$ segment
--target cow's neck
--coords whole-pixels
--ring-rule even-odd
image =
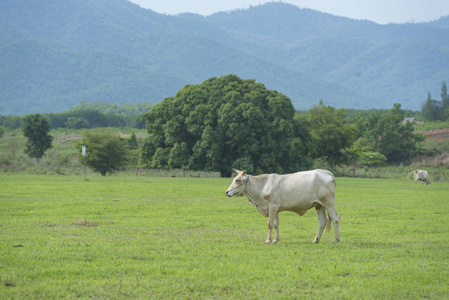
[[[257,209],[263,216],[267,217],[269,216],[268,201],[264,197],[263,193],[264,187],[267,181],[267,175],[260,175],[258,176],[250,176],[244,194],[248,199]]]
[[[263,199],[263,195],[261,195],[261,191],[263,190],[263,186],[259,177],[260,176],[249,176],[247,181],[246,184],[246,188],[244,193],[245,195],[248,199],[254,206],[259,207],[260,203],[260,200]]]

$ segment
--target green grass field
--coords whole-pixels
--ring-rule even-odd
[[[325,233],[319,244],[312,244],[318,225],[315,211],[311,210],[301,217],[287,211],[280,214],[281,242],[273,245],[264,245],[267,219],[261,216],[246,198],[226,198],[225,192],[232,179],[210,178],[171,178],[89,175],[89,181],[83,181],[84,176],[14,175],[0,174],[0,299],[48,299],[81,298],[126,299],[130,298],[247,299],[315,298],[336,299],[449,299],[449,182],[435,182],[428,186],[414,185],[411,179],[369,179],[337,178],[336,207],[341,216],[340,243],[332,244],[333,233]]]

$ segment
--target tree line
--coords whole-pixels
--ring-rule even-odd
[[[140,119],[141,115],[151,109],[152,104],[148,102],[134,104],[125,104],[121,106],[100,101],[96,101],[92,103],[81,101],[80,104],[73,106],[67,111],[59,113],[50,113],[42,114],[47,120],[51,129],[65,128],[74,129],[90,129],[102,127],[118,127],[145,128],[145,124]],[[0,126],[9,129],[18,129],[24,127],[24,117],[11,115],[5,116],[0,116]]]
[[[230,176],[232,168],[244,168],[251,173],[287,173],[310,169],[318,160],[332,169],[342,165],[356,167],[405,162],[421,151],[419,145],[425,137],[415,132],[411,123],[402,124],[406,112],[397,103],[388,111],[374,110],[360,111],[348,117],[346,110],[324,105],[322,101],[307,111],[296,112],[289,98],[279,92],[267,89],[264,85],[253,80],[243,80],[235,75],[229,75],[218,78],[213,77],[197,85],[187,85],[176,93],[174,97],[166,98],[141,115],[140,120],[146,127],[149,136],[138,140],[134,134],[128,139],[121,138],[110,130],[102,128],[85,130],[81,141],[75,143],[81,163],[81,147],[86,144],[89,150],[86,159],[87,166],[104,175],[128,167],[169,169],[178,168],[219,172],[223,176]],[[37,119],[42,118],[50,125],[49,116],[38,115]],[[27,115],[24,119],[24,133],[29,121]],[[35,154],[29,156],[39,158]],[[84,112],[89,110],[79,109]]]

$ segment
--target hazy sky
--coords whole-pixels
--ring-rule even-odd
[[[355,19],[364,19],[373,21],[380,24],[395,23],[403,23],[411,21],[419,22],[439,19],[440,17],[449,15],[449,0],[287,0],[282,2],[290,3],[302,8],[309,8],[339,16],[343,16]],[[148,8],[159,13],[174,14],[185,12],[190,12],[205,15],[209,15],[215,12],[244,8],[248,8],[251,4],[253,6],[272,1],[266,0],[162,0],[129,0],[145,8]]]

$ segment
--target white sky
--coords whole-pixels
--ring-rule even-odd
[[[287,0],[282,2],[292,4],[302,8],[309,8],[334,15],[348,17],[354,19],[364,19],[373,21],[380,24],[395,23],[403,23],[412,21],[419,22],[435,20],[443,16],[449,15],[449,0]],[[186,12],[195,13],[206,16],[221,11],[229,11],[235,9],[247,8],[251,5],[253,6],[272,1],[268,0],[162,0],[128,0],[146,8],[148,8],[156,12],[166,14],[176,14]]]

